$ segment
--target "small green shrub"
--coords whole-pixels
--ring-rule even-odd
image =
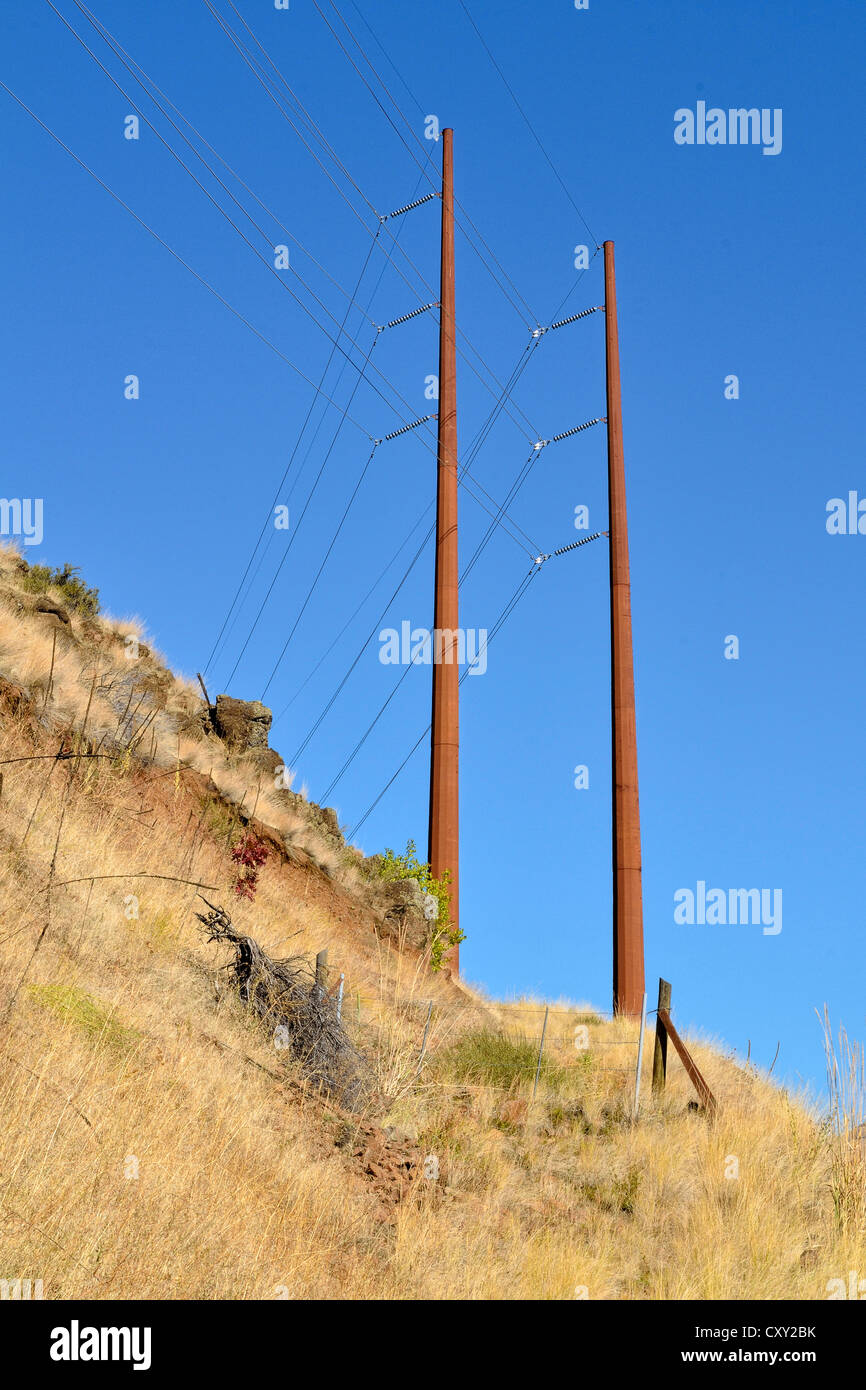
[[[176,943],[179,932],[172,913],[166,909],[161,909],[156,912],[151,921],[145,924],[149,940],[154,947],[161,950],[171,949]]]
[[[52,1012],[65,1023],[70,1023],[78,1027],[93,1041],[102,1041],[107,1047],[123,1051],[132,1047],[140,1040],[140,1034],[134,1029],[120,1024],[98,1003],[84,991],[74,986],[44,984],[27,986],[27,993],[35,1001]]]
[[[415,841],[408,839],[405,853],[399,854],[387,848],[381,857],[379,875],[386,880],[416,879],[422,891],[434,895],[438,904],[438,915],[433,928],[431,947],[431,968],[435,971],[441,970],[447,950],[465,940],[465,934],[451,925],[449,884],[450,875],[447,871],[440,880],[432,876],[429,864],[421,863],[417,857]]]
[[[479,1030],[466,1034],[439,1055],[437,1070],[454,1080],[508,1089],[514,1082],[533,1084],[537,1067],[540,1040],[522,1036],[517,1037],[485,1030]],[[539,1077],[549,1088],[557,1089],[562,1079],[562,1069],[547,1054],[543,1054]]]
[[[615,1178],[605,1183],[594,1183],[585,1181],[580,1184],[580,1190],[585,1198],[601,1209],[612,1214],[621,1213],[631,1216],[635,1213],[638,1195],[643,1175],[638,1167],[631,1166],[623,1176]]]
[[[34,565],[30,567],[23,579],[23,587],[30,592],[44,593],[53,588],[60,594],[66,605],[85,618],[95,618],[100,612],[99,594],[98,589],[90,587],[80,578],[78,568],[66,564],[61,567],[53,570],[47,565]]]
[[[227,805],[221,801],[206,795],[200,802],[206,830],[216,839],[227,842],[237,834],[241,828],[241,821],[236,807]]]

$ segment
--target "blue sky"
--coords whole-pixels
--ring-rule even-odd
[[[221,170],[260,230],[230,203],[69,0],[55,3],[134,100],[117,91],[47,3],[4,5],[2,81],[203,278],[316,384],[333,344],[286,289],[287,283],[334,336],[352,295],[343,351],[360,364],[381,324],[437,297],[438,204],[429,202],[372,239],[375,218],[427,192],[425,115],[454,128],[457,196],[486,244],[457,236],[458,319],[466,352],[489,386],[510,376],[538,324],[602,301],[601,256],[576,284],[575,246],[616,240],[632,573],[647,971],[651,997],[660,973],[673,982],[675,1015],[767,1065],[781,1042],[777,1074],[823,1085],[818,1007],[863,1037],[864,643],[861,616],[866,535],[828,536],[826,502],[866,488],[861,427],[864,199],[861,140],[862,18],[855,3],[666,3],[552,0],[532,5],[470,0],[473,16],[593,233],[564,194],[456,0],[427,7],[340,0],[339,8],[413,128],[399,138],[310,0],[235,2],[354,180],[327,162],[347,204],[203,4],[95,5],[97,17],[270,211]],[[290,508],[288,532],[268,524],[250,590],[208,675],[211,689],[254,699],[262,694],[370,451],[370,441],[433,409],[424,388],[437,363],[435,322],[429,312],[381,335],[364,377],[336,350],[302,442],[280,484],[314,397],[312,387],[196,280],[1,90],[4,295],[11,347],[3,376],[4,495],[44,498],[45,539],[30,560],[77,563],[115,614],[140,613],[172,665],[190,675],[204,667],[274,498]],[[607,542],[600,541],[545,565],[490,648],[487,672],[462,685],[462,964],[467,977],[500,994],[528,991],[611,1004]],[[379,447],[269,691],[274,745],[290,760],[354,659],[429,526],[430,512],[302,691],[298,690],[434,499],[433,435],[422,427]],[[527,545],[498,529],[462,589],[462,626],[489,629],[530,566],[530,554],[576,540],[574,506],[588,506],[591,531],[606,526],[606,440],[599,426],[542,452],[510,511]],[[502,414],[471,466],[474,486],[503,499],[529,453],[529,444],[604,413],[603,322],[600,313],[543,338]],[[429,667],[413,668],[329,799],[353,827],[429,721]],[[319,800],[403,671],[380,663],[374,638],[298,763],[298,780]],[[676,145],[674,112],[698,104],[783,110],[783,147]],[[783,927],[677,925],[673,893],[697,885],[783,890]],[[427,839],[426,739],[359,832],[365,852]],[[432,548],[428,544],[380,626],[432,626]],[[458,428],[464,457],[497,399],[461,360]],[[265,258],[259,260],[144,122],[137,142],[123,136],[136,104],[182,155]],[[487,529],[489,515],[463,491],[460,550],[464,564]],[[273,245],[289,242],[272,213],[328,273],[290,243],[293,272],[273,272]],[[375,86],[329,0],[320,7]],[[273,576],[278,576],[233,677],[229,679]],[[723,658],[727,635],[740,638],[739,660]],[[576,765],[589,767],[589,789],[574,789]],[[140,378],[140,399],[123,396],[129,374]],[[724,398],[728,375],[739,377],[739,400]],[[214,5],[241,32],[228,0]]]

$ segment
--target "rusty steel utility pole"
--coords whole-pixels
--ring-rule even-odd
[[[459,919],[459,749],[458,584],[458,511],[453,166],[452,129],[442,129],[442,175],[440,329],[434,629],[429,836],[429,860],[432,874],[439,879],[446,870],[450,875],[450,912],[452,925],[456,927]],[[459,952],[456,946],[451,949],[445,962],[456,977],[459,969]]]
[[[605,291],[611,637],[613,909],[613,1012],[639,1016],[644,993],[644,968],[640,830],[628,540],[622,433],[620,376],[613,241],[604,242]]]

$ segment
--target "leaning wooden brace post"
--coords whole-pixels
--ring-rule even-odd
[[[696,1090],[704,1107],[710,1115],[714,1115],[718,1107],[714,1096],[683,1041],[679,1036],[671,1020],[667,1009],[659,1009],[659,1018],[662,1023],[682,1062],[686,1071]]]
[[[653,1065],[652,1090],[655,1095],[665,1090],[667,1049],[667,1033],[661,1018],[662,1011],[669,1012],[671,1001],[671,984],[660,977],[659,982],[658,1002]]]

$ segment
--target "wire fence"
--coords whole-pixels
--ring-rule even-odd
[[[543,1068],[555,1060],[557,1076],[566,1077],[571,1067],[590,1066],[593,1074],[617,1074],[633,1081],[632,1116],[636,1118],[639,1108],[647,1016],[646,995],[637,1031],[635,1021],[587,1006],[509,1003],[444,1004],[433,998],[409,997],[372,1002],[347,989],[342,975],[339,982],[347,1024],[353,1022],[361,1040],[366,1033],[372,1042],[383,1027],[382,1007],[398,1018],[405,1033],[414,1034],[417,1057],[413,1080],[428,1086],[456,1091],[510,1093],[531,1081],[531,1100],[536,1100],[541,1079],[550,1080]],[[499,1035],[518,1045],[511,1063],[513,1073],[505,1085],[463,1079],[445,1081],[430,1072],[430,1065],[438,1053],[476,1033]],[[528,1043],[536,1048],[533,1073],[527,1073]],[[621,1037],[598,1036],[612,1028],[621,1030]],[[386,1032],[394,1023],[384,1024]],[[504,1053],[506,1071],[509,1057]]]

